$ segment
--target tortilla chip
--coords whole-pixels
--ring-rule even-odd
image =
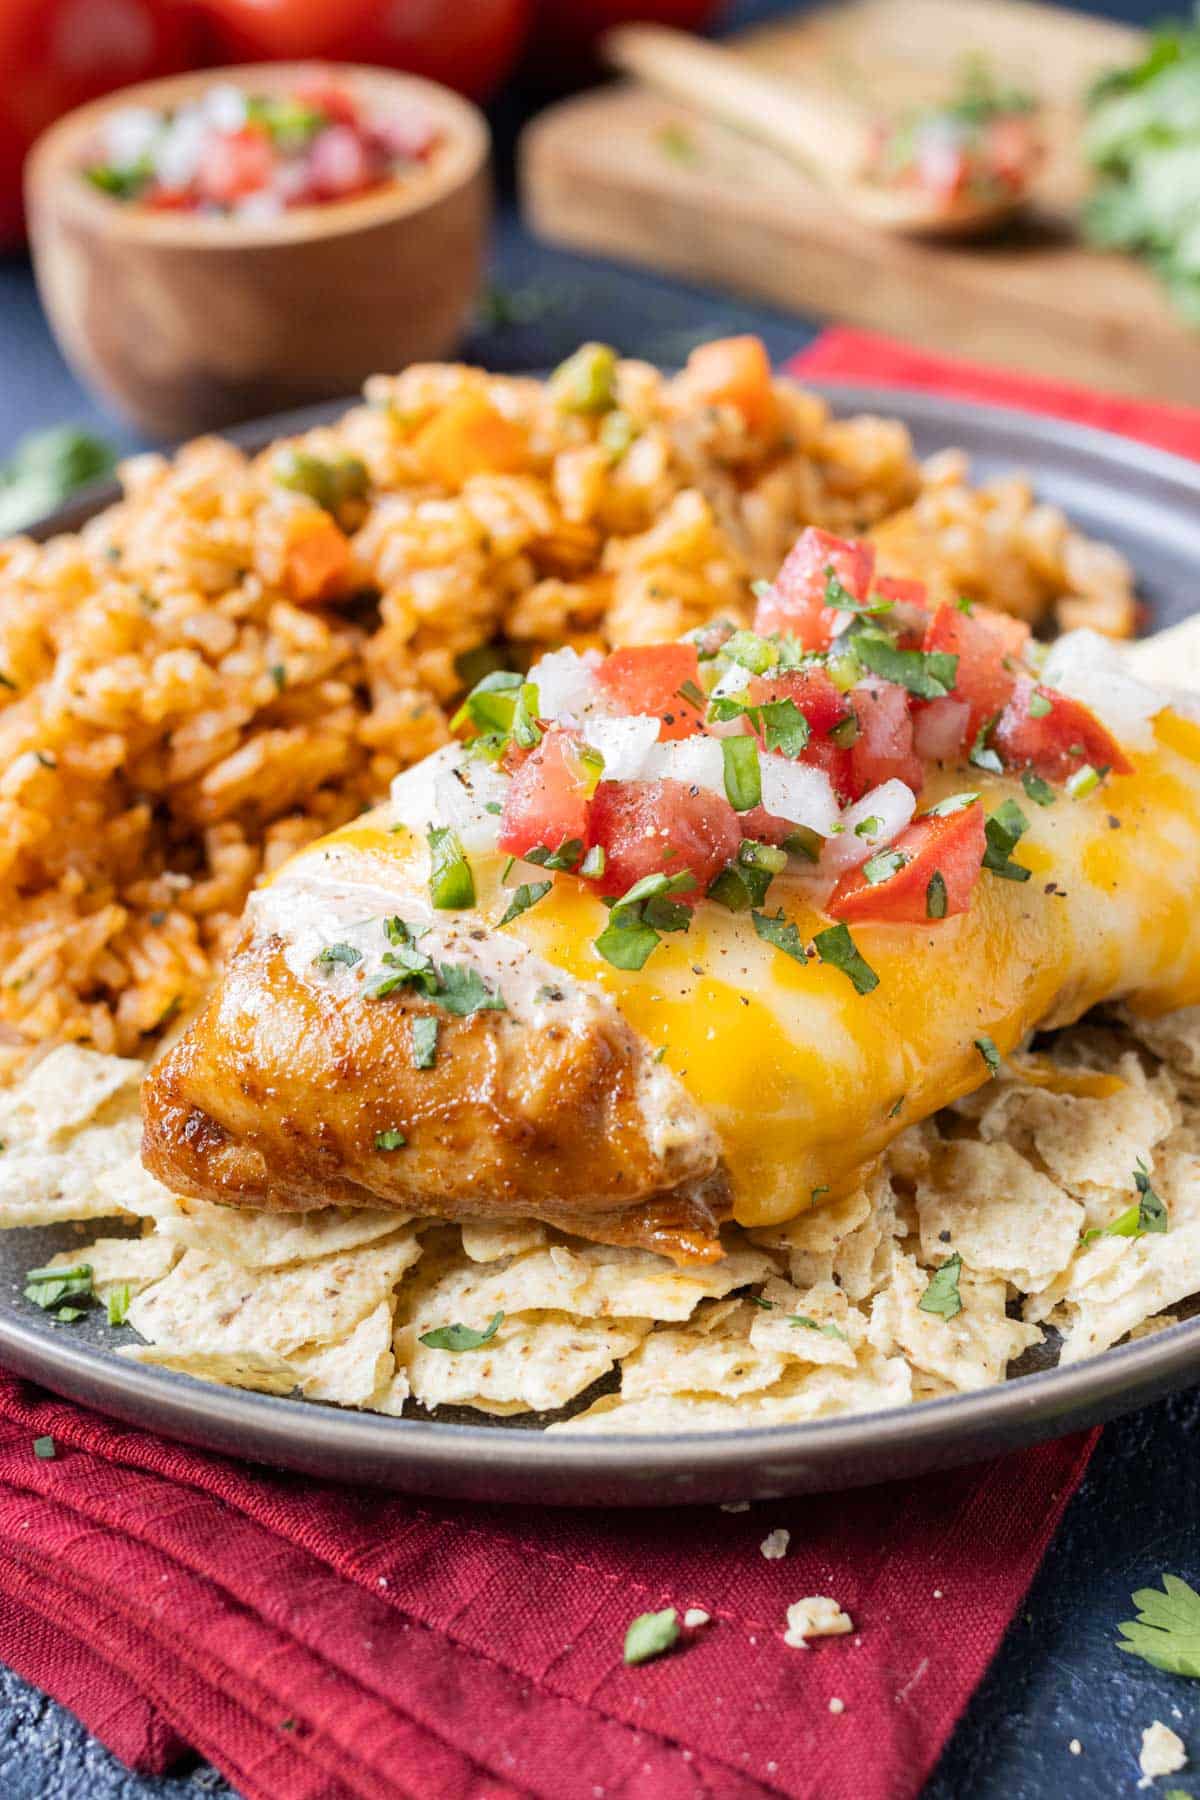
[[[412,1397],[427,1407],[467,1404],[485,1412],[554,1411],[566,1404],[612,1368],[615,1362],[634,1349],[651,1327],[648,1319],[576,1318],[557,1311],[536,1311],[503,1318],[494,1336],[483,1347],[458,1352],[434,1349],[420,1343],[416,1327],[402,1326],[395,1337],[396,1366],[408,1376]]]
[[[533,1311],[567,1312],[581,1318],[645,1318],[675,1321],[686,1319],[703,1298],[718,1297],[774,1273],[774,1265],[764,1252],[734,1245],[720,1263],[683,1268],[648,1251],[575,1242],[554,1245],[499,1262],[481,1265],[464,1258],[460,1250],[442,1250],[436,1259],[432,1256],[402,1298],[400,1322],[414,1325],[419,1332],[454,1321],[482,1329],[497,1310],[512,1315]]]
[[[838,1602],[829,1596],[807,1596],[787,1607],[787,1628],[784,1640],[789,1647],[807,1648],[809,1638],[850,1634],[854,1628],[850,1616],[843,1611]]]
[[[85,1126],[63,1146],[25,1149],[14,1143],[0,1158],[0,1229],[120,1216],[120,1210],[104,1190],[99,1177],[112,1166],[127,1163],[140,1134],[136,1119],[128,1119],[112,1126]]]
[[[547,1228],[535,1221],[513,1220],[485,1220],[463,1221],[461,1228],[462,1247],[468,1258],[477,1263],[492,1263],[544,1246],[550,1237]]]
[[[1171,1107],[1146,1079],[1136,1055],[1123,1056],[1114,1074],[1126,1084],[1116,1093],[1098,1099],[1053,1092],[1016,1081],[1001,1080],[991,1105],[979,1120],[979,1135],[985,1142],[1002,1139],[1019,1150],[1033,1150],[1053,1178],[1080,1198],[1128,1186],[1139,1159],[1151,1165],[1156,1147],[1171,1131],[1175,1122]]]
[[[110,1290],[127,1285],[134,1295],[166,1275],[181,1253],[178,1247],[158,1234],[142,1237],[100,1238],[85,1246],[60,1253],[50,1259],[49,1267],[70,1267],[84,1263],[91,1267],[93,1292],[105,1300]]]
[[[621,1392],[625,1399],[684,1391],[709,1392],[732,1396],[771,1386],[785,1371],[787,1356],[764,1346],[761,1350],[751,1344],[751,1327],[758,1309],[751,1301],[742,1301],[729,1308],[726,1302],[717,1302],[723,1315],[715,1325],[708,1325],[703,1302],[689,1325],[656,1327],[622,1363]]]
[[[1093,1244],[1079,1254],[1053,1316],[1065,1334],[1059,1362],[1065,1366],[1109,1347],[1145,1321],[1170,1308],[1200,1290],[1200,1225],[1191,1224],[1137,1238],[1107,1238]]]
[[[1143,1019],[1122,1008],[1120,1015],[1130,1034],[1165,1063],[1178,1083],[1183,1084],[1191,1095],[1200,1090],[1200,1005],[1180,1009],[1156,1018]]]
[[[367,1406],[382,1388],[391,1389],[396,1368],[392,1345],[394,1303],[389,1297],[358,1323],[345,1340],[293,1351],[288,1358],[305,1398],[358,1407]]]
[[[856,1349],[866,1337],[866,1320],[833,1282],[821,1282],[802,1290],[778,1279],[765,1284],[761,1297],[766,1307],[758,1309],[749,1334],[755,1351],[775,1353],[788,1360],[853,1370],[856,1366]]]
[[[138,1113],[138,1088],[145,1065],[138,1060],[119,1058],[67,1043],[51,1051],[13,1088],[0,1094],[0,1135],[20,1141],[48,1143],[92,1120],[118,1095],[123,1096],[124,1110]]]
[[[1084,1208],[1005,1143],[946,1142],[932,1159],[928,1177],[917,1185],[917,1199],[922,1259],[935,1265],[957,1250],[971,1269],[999,1275],[1025,1291],[1041,1288],[1072,1261],[1084,1226]]]
[[[853,1371],[796,1365],[769,1389],[757,1390],[732,1398],[710,1393],[656,1394],[629,1400],[622,1395],[605,1396],[576,1417],[548,1427],[556,1431],[663,1433],[743,1429],[795,1423],[852,1412],[868,1412],[903,1406],[912,1399],[912,1383],[910,1367],[900,1357],[884,1357],[868,1347]]]
[[[168,1219],[178,1212],[179,1204],[174,1195],[141,1165],[140,1152],[136,1151],[97,1173],[96,1188],[111,1204],[110,1209],[156,1221]]]
[[[902,1252],[897,1258],[890,1283],[873,1301],[868,1334],[871,1342],[885,1355],[898,1348],[914,1365],[964,1391],[972,1391],[1001,1381],[1008,1363],[1033,1344],[1042,1342],[1038,1327],[1006,1317],[1006,1283],[1000,1278],[976,1274],[963,1267],[958,1285],[964,1308],[952,1319],[921,1310],[918,1303],[928,1287],[932,1271],[920,1268],[914,1258]]]
[[[868,1222],[872,1211],[871,1199],[865,1187],[859,1186],[842,1196],[816,1203],[795,1219],[780,1225],[753,1230],[748,1234],[752,1241],[765,1247],[784,1251],[788,1254],[792,1279],[800,1288],[832,1279],[835,1255],[854,1231]]]
[[[118,1349],[117,1354],[131,1361],[150,1366],[160,1367],[219,1385],[237,1387],[270,1394],[283,1395],[291,1393],[296,1385],[296,1373],[285,1359],[251,1351],[236,1353],[178,1346],[127,1345]]]
[[[207,1351],[226,1353],[269,1352],[282,1358],[306,1346],[339,1342],[389,1296],[402,1275],[418,1258],[422,1248],[413,1230],[405,1229],[388,1239],[321,1260],[268,1271],[248,1270],[189,1249],[166,1278],[131,1302],[127,1322],[152,1343],[182,1347],[199,1344]]]
[[[163,1230],[180,1244],[199,1250],[210,1258],[232,1262],[247,1268],[271,1268],[342,1253],[386,1236],[409,1222],[405,1214],[372,1209],[328,1208],[309,1212],[278,1214],[251,1209],[215,1205],[188,1198],[178,1202],[178,1211],[164,1222]]]

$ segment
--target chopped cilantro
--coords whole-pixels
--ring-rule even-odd
[[[710,884],[706,894],[734,912],[743,912],[763,904],[772,879],[786,867],[787,854],[782,848],[748,839],[742,842],[736,859],[726,866]]]
[[[450,828],[430,826],[428,831],[431,865],[429,888],[433,907],[443,910],[459,910],[473,906],[477,897],[471,868],[457,833]]]
[[[757,936],[803,965],[807,962],[806,952],[797,927],[794,922],[787,919],[781,908],[772,918],[759,910],[751,911],[751,918]]]
[[[1120,1624],[1121,1637],[1116,1647],[1140,1658],[1155,1668],[1171,1674],[1200,1678],[1200,1595],[1185,1581],[1174,1575],[1165,1573],[1161,1576],[1162,1590],[1147,1588],[1134,1592],[1131,1599],[1138,1610],[1137,1620]]]
[[[572,871],[579,862],[584,849],[582,839],[564,839],[554,851],[545,845],[535,846],[523,854],[521,860],[555,871]]]
[[[802,826],[795,826],[780,846],[790,855],[795,855],[815,865],[819,860],[823,841],[820,834],[811,828]]]
[[[1003,772],[1003,765],[997,752],[988,745],[988,738],[999,716],[995,714],[981,724],[968,755],[968,760],[972,765],[997,774]]]
[[[962,1266],[962,1256],[956,1252],[947,1259],[935,1272],[918,1302],[918,1309],[936,1315],[949,1322],[964,1308],[959,1289],[959,1278]]]
[[[464,1016],[487,1010],[506,1011],[505,1001],[500,993],[489,988],[475,968],[468,965],[443,963],[439,965],[437,990],[432,996],[439,1005],[452,1014]]]
[[[317,954],[314,960],[319,966],[330,967],[337,965],[352,967],[362,960],[362,952],[345,942],[337,942],[323,947]]]
[[[1029,869],[1011,860],[1010,853],[1020,838],[1028,829],[1028,820],[1017,803],[1009,797],[984,821],[987,841],[982,866],[1004,879],[1020,882],[1029,881],[1031,873]]]
[[[928,809],[926,816],[944,817],[956,814],[976,802],[980,797],[978,792],[964,791],[947,797]]]
[[[1169,1227],[1169,1217],[1166,1205],[1150,1184],[1148,1171],[1140,1158],[1132,1176],[1139,1199],[1103,1228],[1095,1228],[1085,1233],[1082,1240],[1085,1246],[1104,1236],[1129,1237],[1165,1233]]]
[[[878,596],[873,600],[860,601],[842,584],[831,564],[825,567],[826,582],[823,603],[826,607],[863,616],[885,614],[894,610],[894,601]]]
[[[957,673],[959,656],[946,652],[899,649],[883,632],[863,631],[854,638],[854,651],[864,667],[881,678],[897,683],[919,698],[930,700],[945,697],[953,691]]]
[[[270,673],[277,692],[282,692],[286,686],[287,679],[285,666],[280,662],[271,666]]]
[[[543,734],[537,720],[540,704],[540,697],[536,684],[525,681],[517,691],[517,697],[512,716],[511,731],[512,740],[519,748],[532,749],[539,743]]]
[[[519,693],[524,683],[520,674],[504,670],[492,670],[483,676],[471,690],[451,721],[452,730],[474,727],[473,735],[495,733],[506,739],[510,731]]]
[[[677,1611],[672,1607],[656,1613],[646,1613],[638,1616],[629,1624],[624,1641],[623,1660],[628,1665],[637,1665],[658,1657],[670,1649],[678,1640],[680,1633]]]
[[[838,969],[848,977],[857,992],[862,996],[871,992],[879,985],[879,978],[857,949],[847,925],[843,922],[815,934],[813,943],[822,962]]]
[[[792,700],[786,698],[762,704],[761,711],[765,747],[768,752],[777,751],[789,759],[796,759],[806,747],[810,737],[809,721]]]
[[[843,1342],[847,1342],[845,1335],[835,1323],[829,1322],[823,1325],[807,1315],[790,1315],[786,1321],[794,1327],[802,1327],[817,1331],[826,1336]]]
[[[856,715],[852,710],[828,731],[829,740],[840,748],[851,748],[857,741],[861,734],[861,725]]]
[[[553,885],[552,880],[521,885],[514,892],[506,910],[498,922],[502,926],[510,923],[534,906],[550,892]]]
[[[926,888],[926,917],[936,920],[944,919],[947,913],[948,897],[945,879],[940,870],[935,870],[931,876]]]
[[[67,1302],[79,1299],[90,1300],[92,1296],[92,1269],[89,1264],[81,1263],[73,1266],[36,1268],[27,1272],[24,1296],[44,1310],[52,1310]],[[80,1311],[73,1311],[73,1317],[83,1316]]]
[[[1026,795],[1039,806],[1048,806],[1054,803],[1056,797],[1054,791],[1049,784],[1027,767],[1022,773],[1021,780]]]
[[[674,876],[658,873],[646,877],[633,885],[622,897],[610,902],[610,923],[593,942],[600,955],[614,967],[635,970],[640,969],[661,940],[661,933],[686,930],[691,922],[690,909],[674,901],[671,895],[689,892],[696,886],[695,876],[688,869]]]
[[[973,1040],[974,1046],[982,1058],[992,1079],[999,1075],[1001,1066],[1001,1058],[994,1041],[989,1037],[985,1035]]]
[[[911,858],[898,849],[890,849],[878,853],[867,861],[862,868],[862,874],[869,886],[878,885],[890,879],[908,864]]]
[[[419,1070],[435,1066],[440,1028],[440,1021],[435,1017],[425,1015],[413,1017],[410,1023],[410,1040],[413,1066]]]
[[[737,812],[750,811],[760,805],[762,796],[758,746],[756,741],[751,735],[722,738],[725,792],[730,803]]]
[[[404,1146],[407,1141],[405,1135],[396,1128],[389,1128],[375,1133],[374,1146],[377,1151],[386,1152],[394,1151]]]
[[[454,1323],[434,1329],[421,1335],[418,1341],[426,1347],[458,1353],[476,1349],[483,1346],[494,1338],[505,1315],[503,1311],[496,1311],[485,1329],[481,1331],[459,1323]]]
[[[131,1288],[129,1283],[124,1283],[111,1289],[107,1298],[107,1320],[110,1327],[119,1327],[125,1324],[131,1300]]]

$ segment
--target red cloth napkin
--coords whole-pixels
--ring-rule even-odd
[[[419,1502],[250,1467],[124,1428],[0,1373],[0,1657],[69,1707],[128,1764],[160,1772],[189,1746],[214,1763],[248,1800],[758,1800],[906,1800],[918,1791],[997,1646],[1086,1465],[1095,1434],[900,1486],[728,1511],[550,1512]],[[933,388],[1089,420],[1170,447],[1200,451],[1200,414],[1115,400],[941,361],[859,333],[834,331],[797,362],[801,372]],[[669,1656],[632,1670],[622,1665],[623,1632],[633,1615],[670,1605],[702,1608],[712,1616]],[[854,1618],[855,1634],[793,1650],[782,1642],[787,1604],[812,1593],[833,1595]],[[778,1525],[792,1533],[788,1556],[768,1562],[758,1545]],[[34,1456],[37,1436],[54,1437],[54,1460]]]

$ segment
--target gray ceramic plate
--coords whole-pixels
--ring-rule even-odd
[[[413,1492],[476,1500],[587,1504],[679,1504],[833,1490],[964,1462],[1098,1422],[1200,1378],[1200,1316],[1062,1371],[1050,1368],[1017,1377],[996,1389],[843,1420],[714,1434],[641,1437],[549,1437],[511,1420],[493,1425],[438,1419],[395,1420],[225,1389],[126,1363],[111,1354],[113,1335],[98,1318],[58,1327],[21,1296],[24,1271],[80,1239],[68,1228],[0,1233],[0,1353],[8,1366],[69,1397],[191,1443],[317,1475],[378,1483]],[[876,411],[905,419],[922,454],[956,444],[971,453],[976,479],[1015,469],[1028,471],[1042,497],[1066,508],[1083,528],[1120,547],[1133,562],[1154,625],[1175,623],[1189,611],[1200,570],[1200,467],[1099,432],[1007,411],[978,408],[902,391],[836,386],[823,389],[839,411]],[[235,435],[252,448],[339,410],[324,407],[245,428]],[[107,488],[91,491],[43,525],[41,533],[73,528],[114,494]]]

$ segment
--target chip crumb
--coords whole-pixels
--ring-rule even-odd
[[[933,1589],[933,1598],[940,1600],[945,1596],[942,1589],[938,1588]]]
[[[790,1540],[790,1532],[784,1528],[776,1528],[769,1533],[760,1544],[760,1552],[766,1560],[780,1560],[786,1556]]]
[[[784,1640],[788,1646],[798,1648],[808,1647],[807,1640],[812,1637],[842,1635],[853,1631],[853,1622],[841,1608],[838,1602],[830,1596],[808,1596],[787,1607],[787,1629]]]
[[[696,1629],[705,1625],[710,1621],[711,1615],[702,1608],[689,1608],[683,1614],[683,1626],[688,1629]]]
[[[726,1513],[740,1513],[749,1510],[750,1505],[750,1501],[738,1501],[727,1503],[721,1503],[719,1510]]]
[[[845,1712],[845,1702],[840,1698],[835,1696],[830,1699],[828,1705],[828,1709],[831,1714],[839,1715]]]
[[[1187,1754],[1182,1739],[1169,1727],[1156,1720],[1143,1729],[1139,1763],[1143,1775],[1138,1788],[1148,1788],[1157,1777],[1173,1773],[1184,1767],[1187,1761]]]
[[[1082,1752],[1082,1744],[1078,1738],[1073,1738],[1069,1743],[1068,1748],[1070,1753],[1074,1756],[1079,1756]]]

